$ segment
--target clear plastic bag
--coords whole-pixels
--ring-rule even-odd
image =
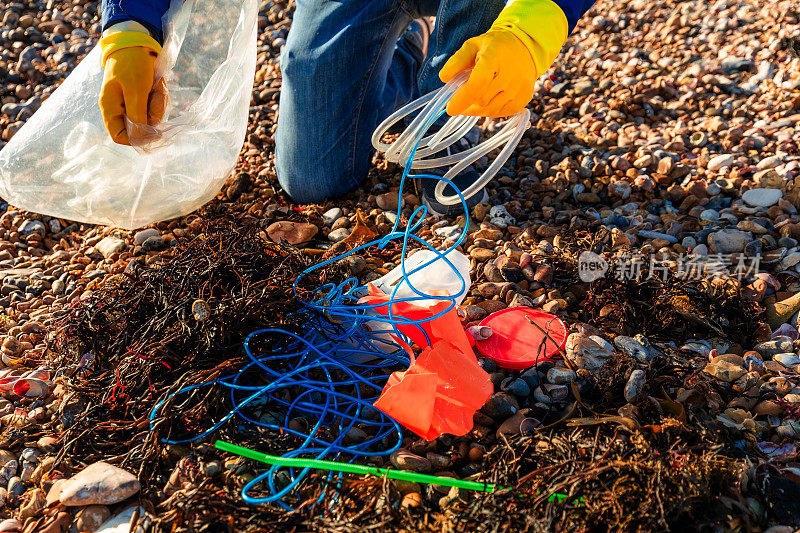
[[[218,193],[235,164],[245,137],[256,62],[257,0],[174,0],[165,18],[165,44],[156,64],[156,80],[163,79],[168,97],[164,119],[158,126],[127,125],[134,147],[115,144],[106,132],[98,104],[103,75],[98,44],[0,152],[0,197],[23,209],[77,221],[112,225],[129,229],[184,215],[202,206]]]

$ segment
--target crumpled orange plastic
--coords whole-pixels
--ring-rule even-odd
[[[473,354],[464,352],[458,347],[446,340],[441,340],[426,348],[407,371],[392,374],[374,406],[388,415],[419,436],[429,441],[445,433],[461,437],[473,429],[473,414],[484,405],[493,392],[493,387],[488,375],[479,365]]]
[[[479,365],[472,349],[474,342],[466,333],[455,310],[452,309],[440,317],[420,324],[430,340],[431,346],[418,326],[397,324],[398,329],[424,350],[415,361],[413,352],[402,340],[398,339],[408,352],[412,362],[408,370],[392,374],[374,406],[426,440],[432,440],[445,433],[460,436],[470,432],[473,426],[473,415],[486,402],[493,392],[493,386],[488,375]],[[422,320],[440,313],[450,305],[450,301],[443,301],[428,307],[402,302],[392,304],[392,315],[404,317],[413,320]],[[362,300],[372,304],[386,302],[388,305],[376,307],[378,313],[389,315],[388,295],[370,284],[369,289],[370,295]]]

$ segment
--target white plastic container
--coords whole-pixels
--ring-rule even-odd
[[[400,284],[393,296],[397,300],[407,298],[417,298],[421,297],[411,287],[422,293],[432,295],[439,290],[446,290],[455,300],[458,305],[463,301],[470,287],[470,261],[465,255],[453,248],[444,256],[447,260],[437,256],[435,252],[426,249],[418,252],[405,260],[405,270],[408,275],[404,280],[402,270],[400,265],[372,283],[388,295],[392,295],[395,288]],[[442,301],[433,299],[422,299],[412,302],[416,305],[427,306]],[[415,272],[412,272],[422,265],[433,260],[431,264]]]

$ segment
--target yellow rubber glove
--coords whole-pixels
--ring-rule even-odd
[[[498,117],[513,115],[523,109],[532,99],[535,81],[550,67],[568,37],[568,21],[560,7],[550,0],[514,0],[505,7],[487,33],[468,40],[443,66],[438,76],[445,83],[464,70],[473,69],[468,80],[453,96],[447,106],[447,114]]]
[[[102,65],[105,70],[99,103],[104,123],[111,137],[116,143],[130,145],[130,141],[126,128],[125,115],[134,123],[154,125],[161,121],[164,111],[164,105],[149,105],[154,87],[154,68],[156,59],[162,48],[149,34],[137,31],[120,31],[102,38],[100,42],[102,52]]]

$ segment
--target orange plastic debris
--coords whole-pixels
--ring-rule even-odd
[[[419,436],[430,441],[445,433],[460,436],[469,432],[473,426],[473,414],[486,402],[493,392],[493,387],[488,375],[479,365],[471,349],[467,352],[446,340],[441,340],[426,348],[406,372],[396,372],[391,375],[381,395],[373,405]]]
[[[396,339],[409,353],[412,363],[407,371],[392,373],[374,406],[426,440],[432,440],[445,433],[460,436],[469,432],[473,426],[473,414],[491,397],[493,386],[488,375],[478,363],[472,348],[474,341],[465,331],[454,308],[441,316],[418,324],[397,324],[397,329],[424,350],[415,362],[413,351],[400,339]],[[444,300],[429,306],[417,305],[411,302],[391,303],[392,316],[421,322],[440,313],[452,304]],[[370,283],[368,296],[361,301],[372,304],[387,303],[376,308],[377,313],[389,316],[389,296]]]
[[[476,361],[472,347],[475,342],[466,332],[462,325],[454,307],[442,316],[432,320],[428,320],[419,324],[396,324],[399,330],[421,348],[434,344],[441,340],[448,340],[466,354],[471,354],[473,360]],[[418,305],[412,302],[398,302],[391,305],[392,316],[415,321],[423,321],[440,313],[452,304],[449,300],[443,300],[431,306]],[[372,284],[368,284],[369,295],[359,302],[373,304],[387,303],[387,305],[375,307],[376,312],[389,317],[389,296]],[[447,291],[440,291],[433,296],[447,296]],[[425,334],[430,338],[430,344],[427,340]]]

